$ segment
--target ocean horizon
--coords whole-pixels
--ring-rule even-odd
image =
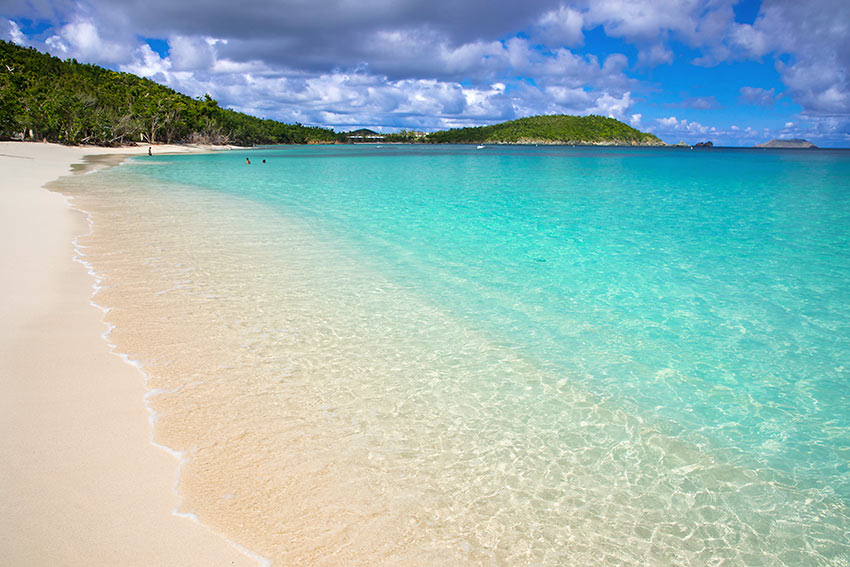
[[[850,153],[844,151],[527,146],[348,145],[275,147],[192,155],[139,157],[55,185],[90,216],[92,231],[76,241],[82,258],[99,278],[93,301],[106,309],[110,343],[140,367],[147,381],[156,442],[182,455],[178,488],[183,512],[274,564],[723,565],[850,565]]]

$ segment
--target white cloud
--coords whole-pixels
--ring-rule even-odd
[[[617,53],[609,55],[601,66],[597,57],[593,55],[581,55],[564,48],[559,48],[546,53],[534,48],[529,40],[523,38],[515,37],[506,42],[504,55],[507,60],[509,75],[533,77],[537,83],[543,87],[593,88],[620,94],[633,88],[636,82],[626,76],[625,71],[629,61],[624,55]]]
[[[647,129],[650,131],[659,135],[679,135],[683,134],[700,135],[709,134],[716,131],[716,128],[703,125],[697,122],[684,119],[677,119],[674,115],[666,118],[660,118],[656,119],[656,125]]]
[[[133,61],[119,67],[121,71],[132,73],[144,77],[165,77],[165,75],[171,68],[171,64],[169,60],[162,58],[150,48],[147,44],[143,44],[138,49],[135,54]]]
[[[497,115],[513,114],[513,106],[511,102],[510,97],[505,94],[506,86],[504,83],[493,83],[490,87],[485,89],[477,88],[461,88],[465,99],[465,114],[472,117],[490,117]]]
[[[59,28],[58,33],[47,38],[45,42],[51,49],[65,56],[75,58],[85,62],[92,62],[108,65],[125,63],[131,61],[133,48],[129,42],[102,37],[96,23],[91,19],[83,17],[76,17],[70,22]]]
[[[816,118],[803,121],[790,121],[783,123],[782,127],[758,127],[748,126],[744,127],[734,124],[725,127],[714,125],[708,125],[674,116],[655,118],[653,124],[646,129],[669,143],[676,143],[680,141],[691,144],[703,141],[713,141],[715,145],[750,146],[776,138],[803,138],[823,147],[846,146],[850,143],[850,120],[838,117]]]
[[[678,40],[702,53],[692,62],[698,65],[713,65],[727,60],[758,59],[771,55],[777,59],[776,66],[791,98],[803,107],[806,114],[823,116],[850,115],[850,14],[850,3],[846,0],[775,0],[763,2],[758,16],[753,24],[741,24],[734,21],[734,0],[668,0],[664,2],[648,2],[640,0],[573,0],[569,9],[578,9],[585,29],[601,24],[609,36],[622,38],[638,47],[638,65],[648,67],[672,63],[675,57],[668,44],[670,40]],[[749,103],[767,104],[767,93],[742,93],[742,98]]]
[[[804,58],[793,64],[787,65],[780,62],[777,67],[794,100],[804,107],[804,112],[816,115],[850,115],[850,81],[848,75],[849,69],[832,58],[817,59],[811,58]]]
[[[817,116],[850,115],[850,43],[847,39],[850,32],[850,3],[843,0],[812,0],[805,2],[790,0],[775,0],[763,4],[758,17],[752,25],[736,24],[732,29],[728,41],[734,47],[732,51],[756,58],[771,54],[777,57],[776,67],[792,99],[804,107],[804,113]],[[787,63],[780,57],[787,54],[794,57]]]
[[[539,36],[548,44],[564,45],[574,47],[582,45],[584,40],[583,33],[584,18],[582,13],[571,7],[562,4],[557,9],[546,12],[540,17],[537,23]]]
[[[763,56],[774,48],[773,41],[770,35],[752,25],[740,24],[733,24],[729,34],[731,43],[738,50],[742,50],[751,57],[757,58]]]
[[[598,114],[624,118],[633,104],[629,87],[635,83],[623,74],[628,62],[622,54],[611,54],[601,65],[595,56],[581,56],[565,49],[545,54],[533,48],[527,39],[515,38],[505,42],[478,42],[459,48],[436,51],[436,63],[450,61],[455,67],[475,67],[475,62],[484,59],[482,76],[499,77],[484,85],[462,85],[460,81],[448,79],[393,79],[371,71],[370,65],[363,65],[359,69],[315,74],[296,69],[275,67],[260,61],[236,62],[221,56],[218,40],[174,37],[169,40],[171,56],[161,57],[145,44],[135,51],[131,61],[120,66],[122,70],[153,78],[193,97],[208,93],[224,105],[256,115],[289,121],[332,126],[356,125],[437,128],[501,121],[522,115],[547,113]],[[534,76],[537,84],[532,85],[516,79],[515,75]]]
[[[668,64],[672,63],[674,59],[673,52],[662,43],[655,43],[639,51],[638,59],[638,63],[643,66],[653,67],[662,64]]]
[[[745,103],[760,106],[768,106],[773,104],[775,99],[775,88],[767,89],[746,86],[739,89],[740,96],[740,100]]]
[[[26,45],[26,40],[18,24],[12,20],[6,20],[7,25],[6,29],[3,33],[3,37],[19,45]]]
[[[774,132],[769,129],[755,129],[751,127],[742,128],[734,124],[727,127],[708,125],[674,116],[656,118],[653,124],[646,129],[669,143],[684,142],[691,145],[700,142],[711,141],[716,145],[743,146],[751,146],[779,136],[779,132]]]
[[[629,92],[625,92],[619,97],[604,92],[596,98],[595,106],[590,109],[590,113],[597,114],[619,119],[624,119],[625,115],[632,105],[631,97]]]
[[[177,35],[172,37],[168,40],[171,65],[174,70],[181,71],[207,70],[213,67],[216,59],[214,51],[215,42],[206,38]]]
[[[637,0],[596,0],[589,3],[586,17],[589,22],[603,25],[608,35],[641,42],[654,42],[659,35],[669,30],[690,30],[694,25],[691,13],[698,2],[672,0],[664,2],[648,2]]]
[[[672,63],[674,56],[667,43],[670,39],[676,39],[693,48],[712,48],[725,36],[727,28],[734,20],[733,0],[667,0],[663,2],[649,2],[642,0],[586,0],[586,9],[583,14],[586,29],[601,24],[609,36],[621,38],[639,47],[638,63],[646,67]]]
[[[57,35],[52,36],[47,38],[45,42],[54,54],[58,54],[63,56],[67,55],[69,51],[68,47],[61,37]]]

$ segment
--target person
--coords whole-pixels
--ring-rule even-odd
[[[247,156],[246,158],[246,164],[249,165],[251,164],[249,163],[251,163],[249,158]]]
[[[149,147],[148,150],[148,155],[151,156],[152,154],[151,147]]]
[[[266,162],[265,158],[264,160],[263,158],[262,163],[265,164]]]

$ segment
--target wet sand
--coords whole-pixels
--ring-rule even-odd
[[[74,260],[73,238],[88,231],[86,216],[71,209],[63,196],[43,188],[44,184],[70,172],[71,165],[92,154],[147,152],[147,147],[113,149],[64,147],[50,144],[4,142],[0,144],[0,356],[0,430],[0,554],[7,565],[254,565],[258,563],[204,526],[173,513],[180,501],[174,490],[178,461],[174,456],[150,443],[151,429],[144,401],[144,378],[136,368],[112,353],[102,334],[107,330],[102,311],[90,303],[94,280],[84,265]],[[154,146],[154,152],[191,151],[195,148]]]

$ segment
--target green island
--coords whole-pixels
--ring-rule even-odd
[[[615,119],[592,115],[588,116],[548,115],[528,117],[493,125],[452,129],[428,134],[406,131],[381,135],[367,130],[337,133],[328,128],[290,124],[252,116],[222,107],[208,95],[192,98],[151,80],[70,59],[65,60],[0,39],[0,139],[41,140],[72,145],[85,144],[113,146],[135,143],[179,143],[255,145],[278,144],[342,143],[357,141],[381,141],[385,143],[527,144],[621,145],[664,146],[664,142],[652,134],[641,132]],[[364,132],[376,134],[375,138],[363,136]]]
[[[454,129],[432,133],[427,137],[429,141],[436,143],[547,144],[602,145],[639,145],[664,146],[664,142],[652,134],[644,133],[615,119],[596,115],[582,116],[558,115],[542,115],[518,119],[494,125]]]

